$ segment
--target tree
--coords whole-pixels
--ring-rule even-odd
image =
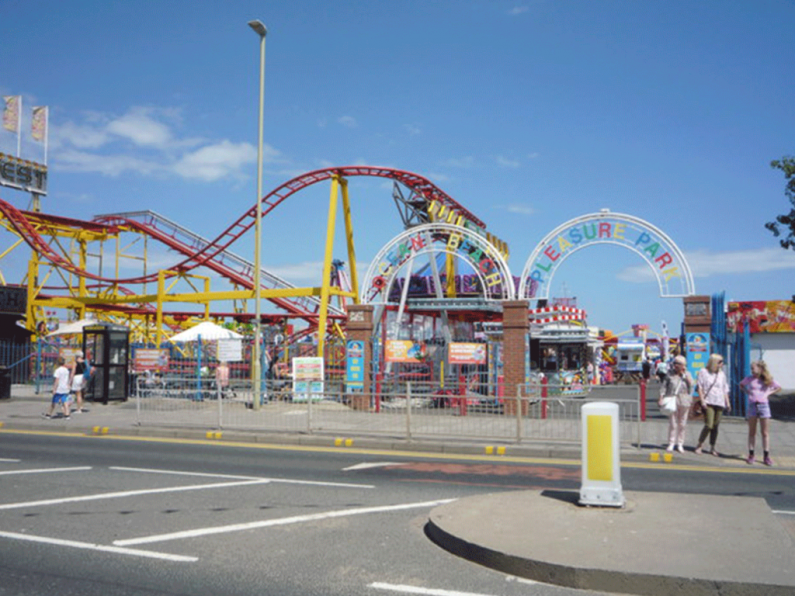
[[[787,183],[784,192],[793,207],[788,214],[784,214],[777,216],[775,221],[766,223],[765,228],[771,231],[775,237],[779,237],[782,232],[778,226],[783,226],[783,233],[787,234],[780,240],[781,248],[795,250],[795,158],[787,156],[780,160],[775,160],[770,163],[772,168],[779,169],[784,173]]]

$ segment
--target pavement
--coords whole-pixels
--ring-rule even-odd
[[[763,499],[748,497],[624,492],[626,504],[624,508],[579,506],[579,492],[547,490],[506,492],[464,498],[431,510],[426,530],[430,538],[449,551],[483,565],[524,578],[568,587],[626,594],[702,596],[795,595],[795,515],[775,515]],[[694,454],[692,442],[684,454],[675,453],[666,459],[667,418],[651,412],[644,423],[644,445],[621,447],[620,461],[629,465],[670,466],[792,476],[795,483],[795,422],[790,403],[777,403],[773,413],[784,412],[784,418],[771,420],[772,467],[745,464],[747,425],[744,420],[723,419],[718,440],[719,457]],[[139,427],[134,401],[99,404],[87,403],[87,413],[73,414],[69,420],[41,418],[49,403],[49,394],[36,395],[32,386],[12,385],[11,399],[0,401],[0,431],[41,431],[191,439],[219,439],[221,434],[212,429]],[[356,438],[356,446],[371,449],[456,453],[468,455],[484,454],[484,446],[469,443],[401,441],[390,438]],[[223,440],[253,443],[328,446],[340,445],[328,436],[223,431]],[[529,443],[505,447],[508,458],[537,457],[581,459],[580,445]],[[691,421],[687,436],[693,441],[701,425]],[[757,436],[757,453],[761,457],[761,438]]]

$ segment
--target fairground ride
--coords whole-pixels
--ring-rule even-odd
[[[98,318],[128,325],[136,340],[159,345],[175,330],[199,319],[233,319],[240,323],[250,322],[254,315],[247,310],[254,296],[254,264],[230,250],[237,241],[256,224],[256,203],[211,241],[154,212],[140,211],[100,215],[88,221],[17,208],[0,198],[0,223],[15,237],[0,254],[0,282],[7,283],[2,271],[3,259],[26,246],[32,249],[21,285],[27,289],[27,309],[24,324],[31,333],[42,332],[47,309],[67,309],[83,320],[89,312]],[[305,322],[303,333],[322,330],[318,335],[318,352],[322,354],[326,332],[341,334],[346,317],[345,302],[360,303],[353,221],[347,179],[365,176],[393,180],[392,196],[405,229],[435,221],[472,226],[507,253],[506,245],[485,232],[486,224],[425,178],[413,173],[387,168],[363,166],[348,166],[311,171],[288,181],[261,198],[261,213],[264,218],[295,193],[326,180],[331,183],[322,277],[319,287],[298,287],[263,268],[261,272],[261,295],[276,311],[263,316],[266,323],[297,318]],[[342,274],[332,255],[340,193],[350,273]],[[156,241],[181,257],[174,265],[152,271],[149,256],[151,241]],[[212,278],[220,278],[231,286],[222,290],[211,290]],[[140,266],[140,274],[123,278],[121,271]],[[233,304],[231,311],[222,312],[212,306],[221,302]],[[175,310],[170,306],[177,303],[193,305],[196,309]],[[448,294],[454,294],[453,275],[449,276]]]

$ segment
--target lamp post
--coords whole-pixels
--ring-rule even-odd
[[[263,173],[263,126],[264,104],[265,48],[267,30],[264,24],[258,20],[253,20],[247,23],[258,35],[260,39],[260,58],[258,138],[257,188],[255,228],[254,272],[253,276],[255,303],[255,313],[254,342],[252,354],[253,409],[257,411],[260,407],[261,393],[261,357],[260,353],[261,331],[261,222],[261,208]]]

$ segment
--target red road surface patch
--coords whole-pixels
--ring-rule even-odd
[[[435,462],[416,462],[384,467],[389,470],[454,475],[510,476],[520,476],[551,481],[568,480],[581,480],[581,469],[563,468],[544,466],[518,466],[487,464],[467,464]]]

